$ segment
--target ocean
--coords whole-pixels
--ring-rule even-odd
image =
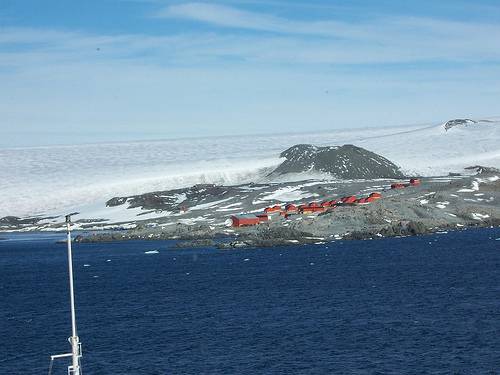
[[[74,245],[75,284],[78,328],[83,347],[83,374],[496,374],[500,373],[500,228],[468,230],[414,237],[358,241],[338,241],[321,245],[223,251],[212,249],[174,249],[175,241],[158,242],[148,241]],[[66,246],[56,243],[64,234],[0,234],[0,374],[47,374],[50,354],[68,353],[70,330]],[[66,374],[67,360],[61,359],[55,362],[53,374]],[[144,254],[157,249],[158,254]]]

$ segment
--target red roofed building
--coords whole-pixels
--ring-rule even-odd
[[[231,215],[232,225],[234,227],[238,227],[251,226],[256,225],[260,223],[260,218],[254,215],[237,216],[233,215],[232,217]]]
[[[316,207],[313,207],[307,206],[303,208],[301,212],[305,214],[309,214],[316,213],[324,212],[325,210],[325,208],[320,206]]]
[[[343,197],[341,201],[343,202],[341,203],[350,204],[355,203],[357,198],[355,197],[357,196],[346,196],[348,197]]]
[[[270,214],[273,213],[279,213],[281,211],[281,207],[280,205],[276,205],[274,206],[265,208],[264,211],[264,213]]]

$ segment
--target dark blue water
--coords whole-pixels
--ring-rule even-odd
[[[107,244],[75,244],[74,249],[78,324],[84,352],[84,374],[500,374],[500,239],[499,228],[467,231],[413,238],[342,242],[316,246],[227,251],[209,249],[175,250],[170,242],[131,242]],[[66,247],[54,243],[55,235],[36,236],[18,235],[0,243],[0,374],[43,374],[47,372],[49,355],[68,352],[70,331],[67,283]],[[53,374],[66,374],[67,361],[59,360]],[[145,255],[144,251],[160,248],[160,254]]]

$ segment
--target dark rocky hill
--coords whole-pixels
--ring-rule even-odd
[[[280,156],[287,159],[281,164],[269,175],[270,177],[286,175],[292,173],[317,172],[328,173],[334,177],[341,179],[363,179],[386,178],[402,178],[404,176],[399,167],[387,159],[377,154],[362,148],[352,145],[320,147],[308,144],[300,144],[291,147],[280,154]]]

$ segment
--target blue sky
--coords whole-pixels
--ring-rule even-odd
[[[220,135],[291,132],[357,127],[440,122],[452,117],[486,117],[499,115],[500,89],[500,4],[496,1],[300,1],[239,1],[195,2],[148,0],[50,1],[2,0],[0,6],[0,147]]]

